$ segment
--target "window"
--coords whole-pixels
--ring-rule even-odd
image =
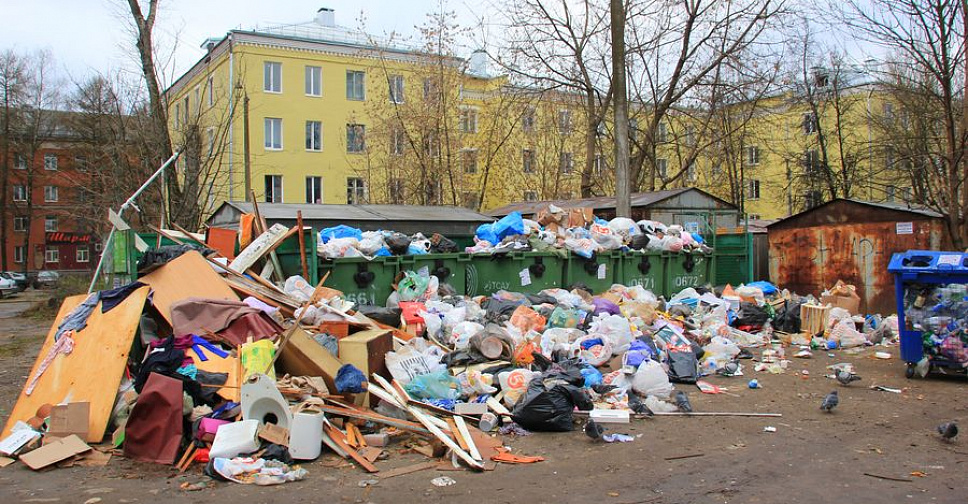
[[[400,156],[404,154],[407,142],[406,131],[402,128],[395,128],[391,133],[391,140],[390,151],[392,155]]]
[[[559,167],[563,174],[570,174],[573,170],[573,158],[572,153],[568,152],[562,152],[560,156],[560,160]]]
[[[183,111],[184,115],[183,122],[186,127],[190,124],[191,120],[191,115],[189,98],[190,97],[186,96],[183,101]]]
[[[687,166],[686,171],[686,179],[690,182],[694,182],[697,180],[698,176],[695,163],[694,161]]]
[[[437,138],[436,130],[428,130],[425,134],[422,140],[424,154],[429,157],[438,157],[440,154],[440,144]]]
[[[45,250],[45,263],[59,263],[59,250],[57,246],[48,246]]]
[[[607,167],[607,163],[605,157],[601,154],[596,154],[594,158],[593,165],[593,170],[596,175],[601,176],[605,171]]]
[[[895,202],[897,194],[897,190],[896,186],[892,185],[888,185],[886,188],[886,202]]]
[[[882,106],[883,114],[885,121],[892,122],[894,118],[894,107],[893,103],[889,102],[885,102]]]
[[[306,203],[313,204],[321,204],[323,200],[321,189],[322,189],[322,179],[318,176],[306,176]]]
[[[804,157],[804,171],[809,176],[816,175],[820,173],[822,169],[822,164],[820,160],[819,153],[816,149],[812,149],[805,152]]]
[[[711,170],[713,176],[721,176],[723,173],[723,169],[721,164],[717,163],[714,163]]]
[[[181,125],[181,107],[180,103],[175,103],[174,125],[176,129],[180,127]]]
[[[282,93],[282,74],[281,69],[282,63],[266,61],[264,64],[264,91],[272,93]]]
[[[658,178],[664,179],[667,177],[668,167],[668,160],[664,158],[660,158],[656,160],[656,170]]]
[[[26,262],[26,246],[22,245],[14,246],[14,262],[21,264]]]
[[[45,216],[45,232],[58,232],[58,218],[55,216]]]
[[[282,118],[265,118],[264,123],[264,147],[268,150],[280,150],[283,148],[282,135]]]
[[[390,202],[393,204],[400,204],[404,203],[405,195],[405,184],[403,179],[399,178],[391,178],[389,185],[389,190]]]
[[[404,103],[404,79],[402,75],[390,75],[388,79],[389,89],[389,98],[391,103],[399,104]]]
[[[571,111],[568,109],[562,109],[558,111],[558,125],[559,133],[566,134],[571,132]]]
[[[477,172],[477,150],[471,149],[466,149],[461,151],[461,163],[464,173],[472,174]]]
[[[20,170],[27,170],[27,157],[22,154],[16,154],[15,159],[14,168]]]
[[[691,126],[686,126],[685,131],[685,145],[692,147],[696,145],[695,127],[690,125]]]
[[[365,98],[365,73],[362,71],[346,71],[346,97],[348,100],[359,101],[363,101]]]
[[[809,190],[804,195],[804,203],[806,209],[810,209],[820,205],[822,202],[822,192],[815,190]]]
[[[536,191],[530,190],[526,190],[528,191],[524,191],[523,196],[524,201],[529,201],[529,202],[538,200],[537,193]]]
[[[635,119],[629,119],[629,136],[630,142],[634,142],[637,140],[639,131],[638,125],[638,121]]]
[[[82,155],[78,155],[74,157],[73,165],[75,169],[82,172],[86,172],[88,168],[87,158]]]
[[[748,166],[755,166],[759,164],[760,152],[758,146],[746,146],[746,160]]]
[[[75,252],[75,258],[76,262],[81,263],[88,263],[90,260],[90,251],[88,247],[78,247]]]
[[[306,121],[305,132],[305,147],[307,151],[322,151],[322,125],[320,121]]]
[[[473,191],[464,191],[462,194],[462,199],[463,207],[471,209],[476,209],[480,198],[479,192]]]
[[[522,129],[526,132],[532,132],[535,130],[536,122],[536,111],[534,107],[527,107],[524,112],[522,116]]]
[[[26,186],[22,185],[13,185],[13,201],[17,201],[22,202],[27,200],[27,193]]]
[[[196,112],[198,112],[201,106],[201,88],[198,86],[196,86],[193,91],[194,96],[195,108]]]
[[[436,80],[433,78],[425,78],[423,81],[423,92],[424,100],[429,100],[438,98],[440,94],[439,87]]]
[[[315,66],[305,66],[305,94],[309,96],[313,96],[317,97],[321,96],[321,67]]]
[[[755,179],[747,181],[746,194],[746,199],[751,200],[758,200],[760,197],[760,181]]]
[[[347,179],[347,204],[363,204],[366,200],[366,188],[365,181],[361,178],[351,177]]]
[[[423,189],[426,204],[440,204],[442,200],[443,186],[441,180],[435,181],[428,181],[424,184]]]
[[[522,149],[522,167],[524,173],[534,173],[534,151],[530,149]]]
[[[265,175],[264,179],[265,185],[264,191],[265,197],[265,202],[270,203],[283,203],[283,179],[282,175]]]
[[[44,186],[44,202],[58,202],[58,186]]]
[[[597,124],[596,129],[596,134],[597,136],[602,137],[606,135],[607,131],[607,127],[604,121],[602,121]]]
[[[44,169],[50,171],[56,171],[58,168],[58,159],[56,154],[44,154]]]
[[[895,160],[894,157],[894,148],[889,145],[884,147],[884,165],[885,169],[890,169],[894,167]]]
[[[207,103],[208,107],[212,107],[214,104],[214,80],[212,76],[207,77],[206,90],[206,95]]]
[[[656,142],[660,143],[664,143],[668,141],[667,138],[668,134],[667,133],[667,128],[665,122],[661,122],[657,125],[656,136]]]
[[[357,124],[347,124],[346,130],[347,146],[347,153],[362,153],[365,148],[365,125]]]
[[[477,123],[478,113],[476,109],[472,108],[465,108],[460,111],[460,118],[459,127],[461,132],[466,133],[477,133]]]
[[[816,133],[818,129],[818,119],[815,113],[804,113],[802,119],[802,129],[804,134],[809,134]]]
[[[215,142],[215,127],[210,127],[206,129],[207,151],[207,157],[210,158],[214,155]]]
[[[28,219],[24,216],[15,216],[13,222],[14,232],[27,232],[27,225]]]

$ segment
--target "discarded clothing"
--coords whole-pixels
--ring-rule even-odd
[[[125,425],[124,456],[132,459],[163,464],[172,464],[176,459],[183,431],[182,414],[183,407],[182,384],[178,380],[151,372]]]
[[[132,293],[138,289],[147,285],[139,281],[136,281],[114,289],[99,292],[101,304],[101,312],[106,313],[121,303]]]
[[[217,334],[220,339],[233,346],[242,345],[250,335],[254,341],[271,338],[283,331],[278,323],[261,310],[240,302],[227,300],[198,298],[193,297],[171,304],[171,317],[174,334],[178,336],[190,335],[194,334],[211,340],[211,333]]]
[[[83,302],[68,313],[60,323],[54,337],[54,342],[58,341],[65,332],[70,331],[78,332],[84,329],[87,325],[87,320],[98,303],[100,294],[98,291],[90,294]]]
[[[74,345],[73,332],[70,332],[54,343],[41,363],[38,369],[25,388],[25,395],[30,395],[33,391],[40,378],[58,354],[69,354],[73,351]]]

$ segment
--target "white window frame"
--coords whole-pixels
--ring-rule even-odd
[[[747,166],[755,166],[759,165],[760,161],[760,148],[756,145],[747,145],[746,148],[746,156]]]
[[[88,165],[86,156],[80,155],[75,155],[73,165],[76,170],[82,172],[86,172],[88,168]]]
[[[86,263],[90,262],[90,248],[86,247],[78,247],[75,251],[75,262],[80,263]]]
[[[181,105],[178,101],[175,104],[174,123],[175,129],[180,128],[181,124]]]
[[[522,149],[522,171],[527,174],[534,173],[535,169],[535,153],[534,149]]]
[[[48,153],[44,155],[44,169],[47,171],[58,171],[58,158],[56,154]]]
[[[478,132],[478,109],[474,107],[465,107],[460,110],[459,126],[460,132],[473,134]]]
[[[264,191],[264,201],[267,203],[284,203],[284,180],[282,175],[278,174],[265,174],[264,179],[265,184]],[[275,181],[278,180],[279,195],[277,195],[275,190],[276,186]],[[269,183],[271,177],[272,183]]]
[[[561,152],[559,159],[559,169],[561,173],[567,175],[573,173],[574,169],[574,155],[570,152]]]
[[[664,158],[656,158],[656,172],[657,176],[661,179],[665,179],[668,175],[668,159]]]
[[[304,72],[304,91],[306,96],[315,97],[322,97],[322,69],[320,66],[306,65]]]
[[[558,127],[559,133],[566,134],[571,133],[572,129],[572,115],[570,109],[558,109]]]
[[[366,73],[362,70],[346,70],[346,99],[352,101],[366,101]],[[359,93],[355,92],[359,89]],[[359,82],[356,81],[358,77]]]
[[[210,158],[214,155],[215,139],[215,127],[209,127],[206,129],[207,145],[207,157]]]
[[[808,135],[813,134],[818,132],[819,126],[819,118],[812,112],[807,112],[802,115],[801,123],[801,127],[803,134]]]
[[[21,264],[26,262],[26,245],[16,245],[14,248],[14,263]]]
[[[59,248],[55,245],[50,245],[45,248],[45,263],[59,263]]]
[[[206,84],[206,94],[207,106],[210,108],[214,106],[214,77],[210,75],[207,79]]]
[[[389,75],[388,80],[388,87],[390,103],[399,104],[405,103],[405,87],[403,75],[396,74],[394,75]]]
[[[522,116],[522,127],[523,131],[529,133],[534,132],[537,122],[537,112],[534,106],[527,106]]]
[[[58,220],[57,216],[46,216],[44,220],[44,229],[45,233],[50,232],[58,232]]]
[[[305,135],[306,133],[305,143],[307,152],[322,152],[323,148],[323,127],[321,121],[311,120],[306,121]]]
[[[659,122],[657,126],[656,135],[656,143],[666,143],[668,140],[668,131],[667,126],[665,122]]]
[[[58,186],[44,186],[44,201],[47,203],[54,203],[58,202],[59,198],[59,193]]]
[[[264,61],[263,72],[263,91],[267,93],[280,94],[283,92],[282,73],[282,62],[270,61]]]
[[[368,188],[364,179],[360,177],[347,177],[347,204],[362,204],[366,201]],[[352,190],[353,198],[350,197]]]
[[[282,118],[276,118],[266,117],[264,120],[264,146],[266,151],[280,151],[284,149],[283,136],[283,122]],[[275,137],[278,132],[278,146],[275,142]]]
[[[593,162],[593,172],[597,175],[602,175],[605,171],[606,166],[607,168],[607,163],[604,155],[600,153],[596,153]]]
[[[389,180],[389,196],[392,204],[402,204],[405,200],[406,189],[404,179],[396,177]]]
[[[26,216],[13,216],[13,230],[16,232],[27,232],[27,228],[28,220]]]
[[[23,154],[15,154],[14,169],[21,170],[27,170],[27,156]]]
[[[27,202],[27,186],[18,184],[13,186],[13,201],[18,202]]]
[[[193,91],[195,106],[196,104],[195,112],[198,113],[201,107],[201,89],[200,85],[196,85]]]
[[[365,152],[366,146],[366,125],[355,123],[350,123],[346,125],[346,152],[350,154],[360,154]],[[356,134],[360,134],[362,137],[361,141],[356,141]]]
[[[461,154],[461,166],[464,174],[476,174],[478,170],[478,149],[462,149]],[[468,160],[472,161],[472,166],[468,166]]]
[[[401,156],[405,154],[407,142],[405,130],[401,128],[395,128],[391,131],[390,154],[396,156]]]
[[[761,199],[761,184],[760,180],[756,179],[751,179],[747,181],[746,195],[746,199],[750,201],[755,201]]]
[[[315,176],[311,175],[305,177],[307,199],[306,204],[317,204],[318,199],[318,204],[322,204],[324,202],[323,197],[323,181],[321,176]],[[317,190],[315,182],[318,182],[318,192]]]

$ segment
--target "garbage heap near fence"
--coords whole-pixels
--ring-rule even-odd
[[[527,294],[505,291],[473,298],[461,296],[426,271],[407,273],[385,306],[357,306],[322,281],[313,286],[300,276],[282,277],[272,267],[274,247],[304,230],[276,225],[269,229],[257,219],[246,246],[231,258],[205,247],[205,238],[180,232],[170,237],[182,245],[151,250],[142,258],[136,283],[65,299],[3,431],[0,451],[34,470],[56,465],[105,465],[113,455],[160,464],[240,483],[268,485],[300,480],[334,468],[310,461],[338,457],[379,479],[442,466],[489,472],[502,464],[536,463],[544,460],[513,449],[513,437],[534,432],[561,432],[599,423],[626,423],[643,418],[694,414],[688,394],[710,391],[702,376],[720,374],[746,381],[764,373],[784,373],[789,363],[782,344],[797,352],[889,343],[897,332],[895,317],[860,316],[852,287],[839,283],[819,300],[790,293],[764,282],[720,288],[689,288],[666,300],[639,286],[614,285],[605,292],[590,292],[579,285]],[[655,224],[623,223],[616,232],[610,223],[585,222],[553,237],[550,223],[534,224],[519,219],[510,226],[491,224],[494,241],[480,239],[478,248],[530,242],[563,243],[572,250],[600,247],[603,235],[625,247],[638,236],[660,240]],[[603,441],[630,441],[613,428]],[[384,246],[403,239],[387,233]],[[318,245],[331,248],[335,235]],[[408,237],[410,247],[422,237]]]

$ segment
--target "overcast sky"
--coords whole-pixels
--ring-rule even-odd
[[[158,41],[161,47],[170,47],[176,37],[179,41],[174,52],[171,66],[176,76],[188,69],[202,54],[200,45],[207,37],[222,37],[230,29],[310,21],[319,7],[335,8],[337,25],[358,28],[361,10],[365,15],[367,31],[376,34],[395,32],[408,36],[415,36],[414,26],[424,22],[426,13],[438,10],[440,0],[161,0],[161,10],[156,24],[164,39]],[[82,78],[92,69],[108,73],[118,69],[134,67],[130,48],[134,43],[127,29],[127,20],[119,17],[127,14],[127,0],[0,0],[0,17],[3,21],[0,31],[0,50],[12,48],[20,52],[42,49],[50,50],[60,68],[74,78]],[[476,17],[469,4],[478,10],[483,1],[448,0],[445,8],[456,13],[457,21],[466,26],[474,24]]]

